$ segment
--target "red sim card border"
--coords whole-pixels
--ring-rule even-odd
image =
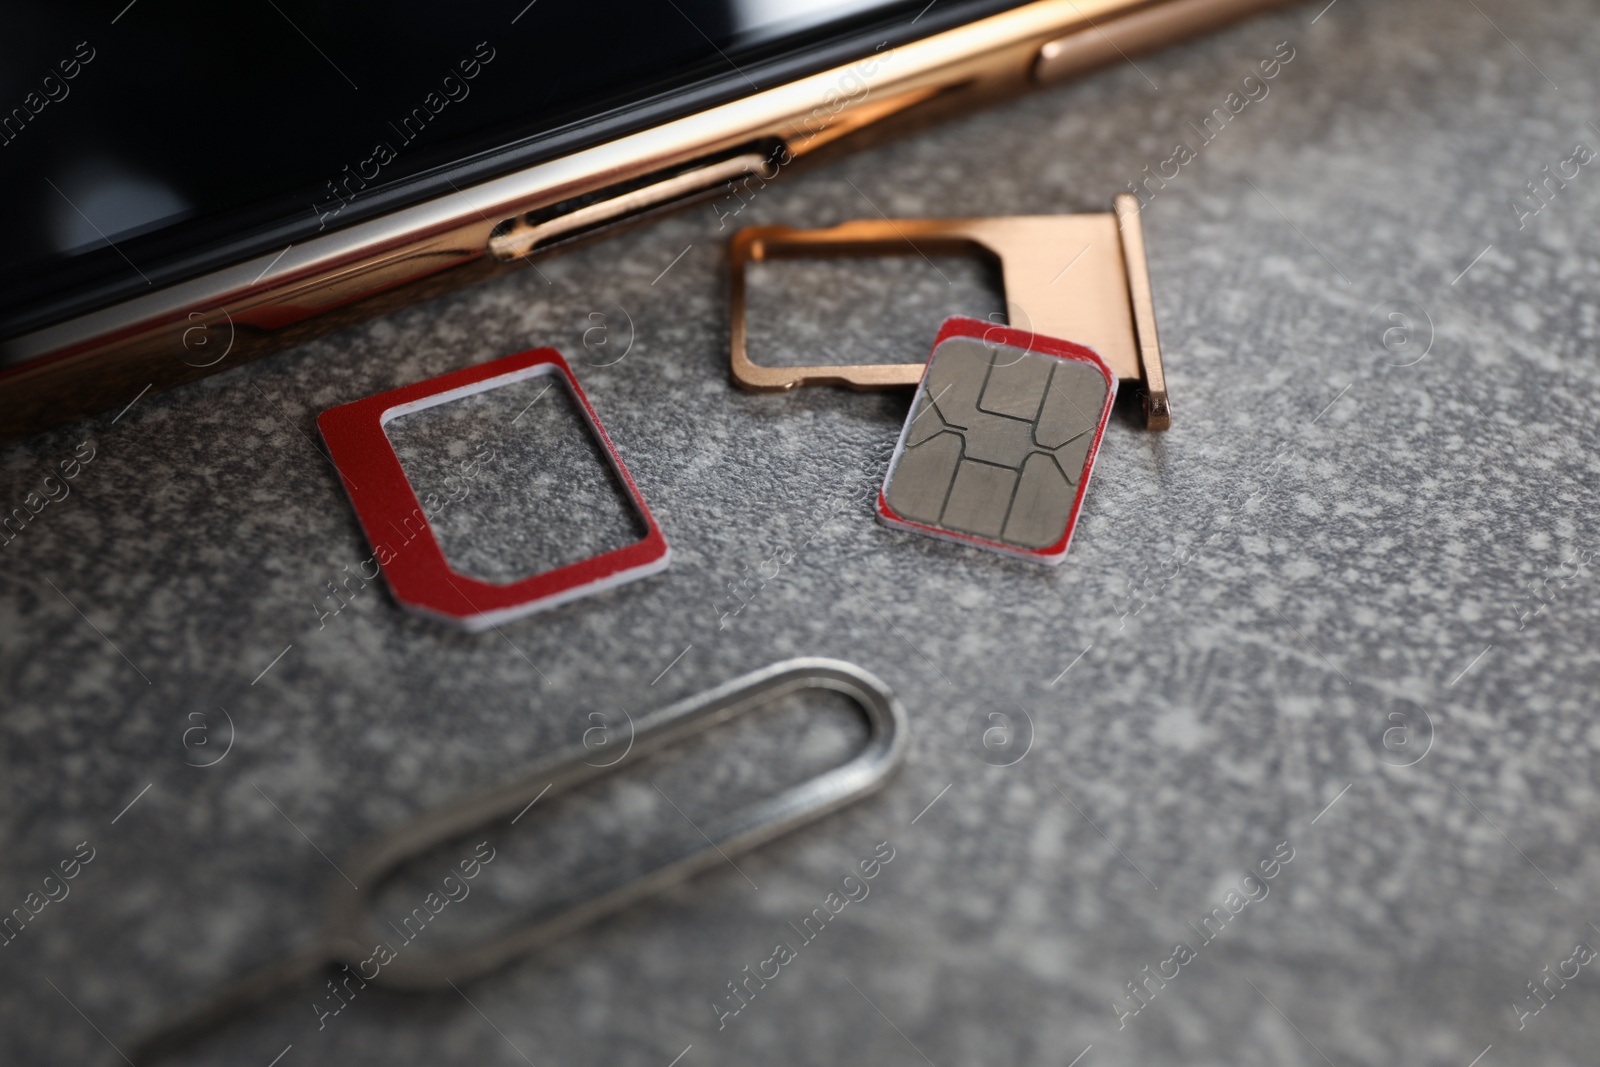
[[[670,563],[670,547],[567,363],[554,348],[525,351],[325,410],[317,421],[369,542],[376,546],[421,517],[421,530],[381,566],[394,597],[411,611],[477,631],[660,571]],[[506,584],[485,582],[454,570],[446,559],[383,426],[396,417],[545,374],[561,377],[648,531],[642,540]]]
[[[888,503],[885,492],[903,451],[906,433],[903,429],[876,501],[879,520],[890,527],[916,532],[955,543],[981,546],[1003,554],[1048,564],[1058,564],[1065,558],[1088,487],[1096,456],[1115,401],[1118,380],[1100,356],[1088,347],[1024,330],[1000,326],[980,320],[955,315],[944,322],[930,350],[930,357],[947,340],[957,337],[970,337],[986,342],[1090,364],[1098,369],[1107,382],[1107,395],[1097,423],[1085,466],[1086,472],[1078,487],[1062,537],[1052,545],[1032,550],[998,542],[976,535],[965,534],[930,526],[898,515]],[[911,403],[913,412],[926,386],[925,374]]]

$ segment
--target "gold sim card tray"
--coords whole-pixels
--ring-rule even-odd
[[[926,363],[775,367],[753,364],[747,352],[745,264],[772,259],[886,255],[915,251],[924,254],[979,254],[993,257],[1000,266],[1011,327],[1089,347],[1100,356],[1121,382],[1141,385],[1147,428],[1162,431],[1170,426],[1170,407],[1161,360],[1138,199],[1130,194],[1119,194],[1113,212],[1066,215],[949,219],[856,220],[826,229],[801,230],[780,225],[739,229],[730,242],[731,374],[736,384],[752,391],[785,391],[801,385],[841,385],[864,390],[917,386]]]

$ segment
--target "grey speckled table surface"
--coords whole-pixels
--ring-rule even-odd
[[[1283,41],[1294,51],[1278,77],[1155,196],[1144,213],[1176,421],[1160,436],[1114,419],[1069,560],[1055,571],[883,529],[868,506],[908,399],[823,389],[744,395],[727,382],[724,231],[705,206],[490,283],[5,450],[0,495],[9,509],[86,439],[94,458],[4,552],[0,594],[0,909],[20,908],[82,841],[92,860],[0,950],[0,1063],[121,1063],[105,1041],[314,936],[333,861],[425,808],[510,776],[590,730],[795,654],[842,656],[882,676],[910,709],[907,762],[884,792],[489,977],[438,995],[361,991],[335,1016],[326,989],[298,989],[170,1062],[318,1064],[738,1064],[1423,1065],[1592,1064],[1600,1042],[1599,908],[1600,690],[1600,465],[1596,458],[1600,171],[1590,164],[1519,219],[1513,200],[1600,135],[1600,24],[1590,3],[1342,0],[1293,9],[774,184],[737,221],[821,225],[862,217],[1098,211],[1148,164],[1153,169]],[[564,348],[676,553],[666,574],[474,637],[406,616],[376,583],[335,602],[327,592],[372,554],[314,435],[319,411],[368,394],[543,343]],[[852,744],[850,716],[822,705],[793,707],[546,812],[449,914],[480,927],[513,901],[556,900],[691,832],[662,796],[697,821],[835,760]],[[501,399],[468,417],[421,418],[398,433],[419,481],[444,483],[456,459],[491,453],[440,523],[460,565],[493,574],[629,531],[581,449],[552,452],[563,411]],[[831,345],[850,358],[905,359],[951,310],[984,311],[994,296],[981,272],[904,262],[765,274],[765,359]],[[579,491],[597,520],[552,539],[509,483]],[[791,930],[884,841],[894,859],[809,943]],[[726,986],[785,939],[799,951],[735,1016]]]

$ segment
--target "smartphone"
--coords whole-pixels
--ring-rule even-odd
[[[11,439],[126,405],[147,390],[171,387],[419,299],[505,271],[611,228],[699,197],[721,197],[732,216],[742,190],[828,148],[848,149],[872,132],[980,105],[1211,28],[1282,0],[659,0],[634,4],[524,0],[427,5],[413,2],[278,0],[220,8],[187,0],[65,5],[36,0],[11,10],[0,54],[0,436]]]

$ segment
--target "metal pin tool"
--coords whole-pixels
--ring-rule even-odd
[[[702,823],[707,844],[678,852],[644,875],[550,914],[531,913],[525,926],[455,950],[395,958],[369,984],[401,990],[434,990],[478,978],[579,928],[879,790],[905,753],[905,710],[884,683],[857,666],[833,659],[799,658],[774,664],[659,710],[637,721],[632,747],[622,759],[600,767],[584,759],[592,753],[580,747],[562,753],[520,780],[442,807],[372,841],[350,861],[329,892],[325,927],[312,944],[244,976],[134,1038],[128,1051],[136,1061],[170,1049],[215,1028],[229,1018],[335,966],[358,964],[383,937],[367,916],[376,890],[402,866],[440,845],[512,818],[542,796],[555,797],[783,696],[809,689],[832,690],[853,700],[867,721],[868,735],[864,747],[847,762],[745,808]]]

